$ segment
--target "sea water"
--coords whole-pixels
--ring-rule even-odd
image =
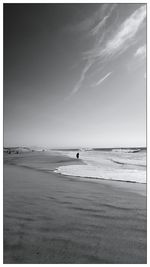
[[[86,165],[74,165],[62,166],[56,169],[55,172],[67,175],[83,177],[87,177],[93,179],[105,179],[123,181],[129,182],[146,183],[146,149],[134,149],[94,149],[88,150],[82,149],[81,151],[77,151],[80,153],[80,160],[81,158]],[[76,154],[76,151],[59,151],[62,153],[70,157],[75,158]]]

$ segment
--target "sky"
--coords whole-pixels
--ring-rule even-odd
[[[107,147],[146,146],[146,4],[97,4],[4,4],[4,146],[41,146],[53,148],[86,147]]]

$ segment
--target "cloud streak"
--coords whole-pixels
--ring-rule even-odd
[[[87,73],[90,68],[92,64],[92,63],[90,60],[85,66],[83,70],[82,71],[81,76],[78,82],[75,86],[71,93],[71,95],[73,95],[77,93],[81,86],[81,85],[85,78],[86,73]]]
[[[110,72],[108,73],[102,78],[97,82],[94,84],[92,85],[96,87],[97,86],[103,83],[112,73],[113,72]]]
[[[109,15],[106,15],[93,29],[92,27],[91,34],[93,35],[97,35],[101,29],[106,23],[106,22],[109,17]]]

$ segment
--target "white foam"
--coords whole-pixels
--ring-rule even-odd
[[[135,182],[142,183],[146,183],[146,173],[143,171],[131,170],[125,171],[127,170],[117,170],[116,168],[115,172],[113,172],[110,170],[100,170],[100,169],[93,166],[85,165],[70,165],[68,166],[62,166],[58,168],[55,172],[67,175],[75,176],[92,178],[103,179],[113,180],[124,181]]]
[[[119,148],[121,149],[112,149],[113,152],[116,152],[123,153],[121,152],[126,153],[134,153],[140,151],[140,149],[125,149]]]
[[[105,151],[80,151],[80,157],[87,165],[76,165],[62,166],[55,170],[55,172],[60,173],[67,175],[83,177],[102,179],[117,180],[126,181],[131,182],[146,183],[146,153],[140,152],[133,154],[121,153],[117,156],[115,152],[111,151],[103,152]],[[75,157],[75,152],[67,151],[64,155]]]

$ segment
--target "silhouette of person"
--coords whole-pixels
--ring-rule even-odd
[[[79,153],[77,153],[76,156],[77,160],[79,157]]]

